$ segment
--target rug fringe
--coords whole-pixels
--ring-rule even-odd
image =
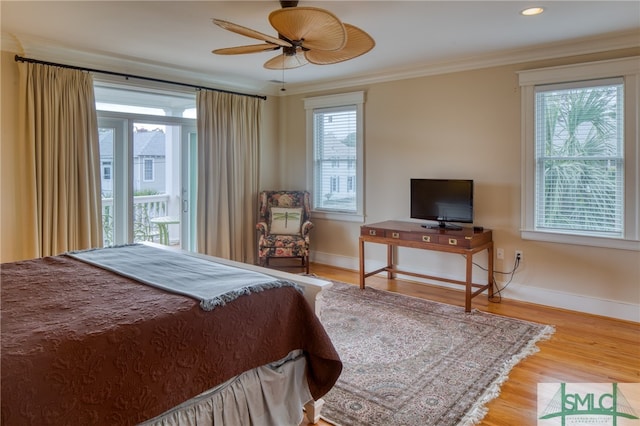
[[[341,424],[334,422],[334,421],[327,418],[321,415],[320,418],[322,420],[332,425],[333,426],[342,426]]]
[[[529,356],[540,351],[536,343],[549,339],[555,332],[555,326],[546,325],[539,334],[528,343],[524,351],[519,354],[512,357],[509,361],[505,362],[501,372],[481,397],[473,406],[457,426],[473,426],[479,424],[488,412],[486,404],[500,395],[502,385],[507,381],[510,371],[517,364]]]

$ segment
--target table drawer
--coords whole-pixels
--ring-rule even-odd
[[[446,245],[463,248],[471,248],[471,241],[472,241],[471,237],[448,235],[440,235],[437,236],[439,245]]]
[[[438,243],[438,235],[434,234],[411,232],[393,231],[387,230],[385,234],[386,238],[398,239],[406,241],[411,241],[427,243]]]
[[[362,226],[361,229],[361,235],[364,236],[371,236],[378,237],[382,238],[385,237],[385,229],[381,228],[370,227],[366,226]]]

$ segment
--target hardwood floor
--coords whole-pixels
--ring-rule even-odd
[[[492,313],[555,326],[556,330],[551,339],[538,343],[540,351],[519,363],[511,372],[508,380],[502,385],[500,395],[487,405],[488,413],[479,425],[522,426],[537,424],[537,383],[574,383],[578,382],[597,383],[640,383],[640,324],[504,299],[499,303],[488,302],[486,295],[480,295],[473,299],[473,308]],[[397,280],[388,280],[376,276],[367,278],[367,286],[464,307],[464,295],[458,290]],[[355,284],[359,282],[358,272],[345,270],[318,264],[311,264],[311,272],[324,278]],[[320,420],[319,425],[327,426],[331,424]]]

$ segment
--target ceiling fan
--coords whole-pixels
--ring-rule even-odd
[[[265,52],[282,49],[282,54],[275,57],[265,62],[264,67],[268,69],[279,70],[290,69],[300,67],[309,63],[320,65],[333,64],[352,59],[368,52],[375,46],[375,41],[366,32],[355,26],[341,22],[334,14],[324,9],[312,7],[297,7],[298,1],[281,1],[282,8],[271,12],[269,16],[269,22],[278,33],[278,37],[273,37],[243,26],[219,19],[212,19],[215,24],[227,30],[252,38],[264,41],[265,43],[217,49],[211,53],[228,55]]]

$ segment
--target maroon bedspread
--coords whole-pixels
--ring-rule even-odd
[[[210,312],[202,311],[197,301],[183,296],[171,294],[65,256],[58,256],[1,265],[1,423],[6,426],[55,424],[84,425],[96,424],[113,425],[133,424],[151,418],[215,385],[247,370],[281,359],[294,349],[304,349],[308,363],[308,381],[312,395],[317,399],[331,388],[340,374],[342,365],[324,329],[303,296],[292,287],[272,289],[239,298]]]

